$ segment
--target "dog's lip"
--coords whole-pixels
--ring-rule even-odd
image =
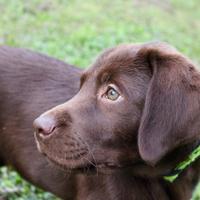
[[[95,172],[95,166],[90,164],[87,165],[87,164],[81,166],[73,167],[75,168],[71,167],[68,167],[65,165],[55,161],[56,160],[53,160],[48,157],[48,158],[50,161],[51,162],[55,165],[62,169],[63,170],[67,172],[78,172],[76,173],[81,172],[87,172],[85,171],[90,172]]]
[[[74,172],[81,172],[85,173],[90,172],[97,172],[99,170],[115,170],[120,169],[125,167],[123,166],[121,166],[121,165],[109,162],[96,162],[88,161],[90,162],[80,164],[76,166],[67,166],[67,165],[62,163],[57,160],[52,158],[46,154],[44,153],[43,153],[48,159],[51,162],[57,166],[65,171]]]

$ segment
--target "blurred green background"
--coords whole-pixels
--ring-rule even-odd
[[[66,61],[69,63],[85,68],[91,63],[101,50],[122,43],[128,43],[143,42],[159,40],[169,42],[197,63],[200,63],[200,0],[191,0],[187,1],[181,0],[117,0],[114,1],[104,0],[99,1],[95,0],[31,0],[0,0],[0,10],[1,14],[0,21],[0,44],[4,44],[12,46],[23,47],[39,51]],[[48,193],[45,193],[23,181],[16,173],[7,168],[3,168],[0,173],[0,193],[9,196],[9,199],[25,199],[30,200],[37,199],[56,199]],[[200,199],[200,188],[196,191],[193,199]]]

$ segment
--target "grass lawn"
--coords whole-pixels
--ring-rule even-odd
[[[91,63],[101,50],[122,43],[130,43],[160,40],[168,42],[177,47],[178,49],[198,63],[200,63],[200,4],[199,0],[191,0],[187,1],[179,0],[114,0],[116,1],[103,0],[99,1],[95,0],[88,0],[84,1],[80,0],[33,0],[29,1],[23,0],[0,0],[0,7],[1,16],[0,21],[0,44],[4,44],[12,46],[23,47],[31,49],[51,55],[83,68],[87,67]],[[31,200],[46,199],[50,200],[55,198],[48,193],[44,193],[25,182],[15,173],[3,167],[0,177],[0,192],[10,195],[9,199],[16,199]],[[197,189],[194,199],[196,200],[200,199],[200,190]],[[10,191],[14,190],[15,194],[11,196]]]

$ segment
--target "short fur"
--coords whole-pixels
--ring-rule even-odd
[[[0,165],[11,165],[27,180],[39,187],[51,192],[62,198],[71,198],[69,195],[68,190],[73,190],[73,180],[66,173],[50,164],[37,150],[33,134],[32,121],[42,112],[60,103],[69,99],[78,91],[80,74],[81,70],[53,58],[27,50],[23,49],[7,47],[0,47]]]
[[[72,99],[42,114],[34,123],[36,130],[35,134],[39,150],[60,167],[74,172],[77,183],[76,188],[76,194],[70,199],[79,200],[125,200],[189,200],[198,181],[199,175],[199,160],[181,174],[179,178],[173,183],[167,183],[162,177],[168,173],[193,150],[199,141],[200,119],[200,75],[191,62],[175,49],[164,43],[151,43],[139,45],[122,45],[105,51],[87,71],[82,75],[80,91]],[[107,89],[113,85],[117,87],[121,96],[119,100],[112,101],[107,98]],[[49,130],[43,122],[51,121],[53,127],[47,135],[44,130]],[[87,172],[95,172],[99,174],[87,176]]]

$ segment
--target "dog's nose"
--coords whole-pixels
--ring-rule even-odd
[[[34,127],[37,133],[44,135],[42,136],[47,136],[53,133],[54,129],[56,128],[56,122],[53,118],[53,117],[45,115],[43,116],[41,116],[36,119],[35,120],[33,124]]]

